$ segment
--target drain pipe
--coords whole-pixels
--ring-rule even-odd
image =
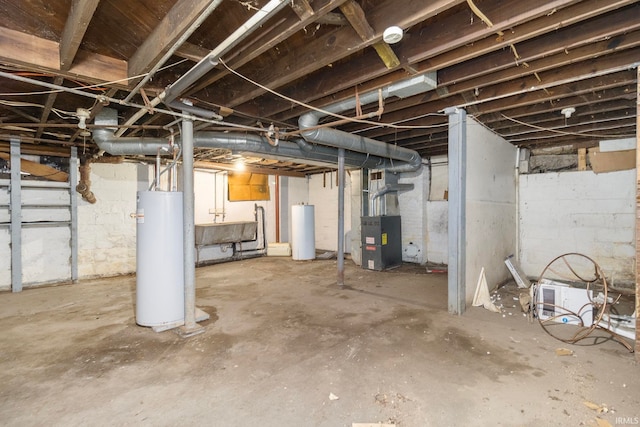
[[[391,96],[405,97],[410,96],[435,88],[435,76],[431,73],[391,84],[379,90],[371,91],[359,96],[359,100],[354,97],[323,107],[324,112],[311,111],[299,117],[299,125],[302,136],[306,141],[368,154],[390,159],[390,165],[385,168],[388,172],[410,172],[419,170],[422,165],[422,158],[418,152],[405,148],[331,128],[325,127],[317,127],[320,119],[330,113],[337,113],[353,109],[360,105],[366,105]],[[394,160],[401,164],[393,164]]]
[[[94,194],[91,190],[91,183],[90,179],[91,163],[90,159],[86,158],[82,158],[80,168],[79,166],[80,177],[79,181],[76,187],[76,191],[80,194],[84,200],[92,204],[95,204],[97,200]]]

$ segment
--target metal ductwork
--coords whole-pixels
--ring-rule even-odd
[[[327,115],[325,112],[332,113],[338,113],[354,109],[358,104],[365,105],[378,101],[381,96],[383,100],[394,95],[402,98],[424,92],[437,86],[435,72],[421,75],[386,86],[380,90],[371,91],[359,96],[359,101],[355,97],[323,107],[324,112],[313,111],[306,113],[299,118],[299,127],[305,140],[311,142],[368,154],[389,159],[389,164],[383,168],[390,172],[411,172],[420,169],[422,162],[422,158],[418,152],[379,141],[330,128],[317,128],[319,120]]]
[[[238,153],[249,153],[272,159],[289,161],[295,159],[318,162],[325,164],[338,164],[338,149],[330,147],[310,144],[300,139],[295,142],[285,141],[280,141],[277,147],[268,144],[266,139],[258,135],[233,133],[213,132],[199,132],[194,135],[194,146],[201,148],[217,148],[228,149]],[[169,142],[166,138],[116,137],[111,129],[94,129],[93,138],[99,148],[112,155],[144,155],[155,156],[164,149],[167,154],[172,152]],[[345,152],[345,164],[351,167],[375,169],[383,169],[389,165],[389,160],[379,157],[356,152]]]
[[[169,151],[170,147],[168,139],[164,138],[130,137],[116,137],[113,130],[97,128],[92,131],[93,139],[100,149],[112,155],[151,155],[155,156],[159,150],[165,148]]]
[[[401,184],[388,184],[384,186],[371,195],[370,202],[371,209],[370,214],[371,216],[380,215],[377,208],[376,200],[385,195],[389,193],[403,191],[408,191],[413,190],[415,184],[409,183],[405,183]]]

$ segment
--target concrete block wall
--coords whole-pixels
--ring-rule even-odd
[[[338,207],[338,189],[336,183],[336,176],[337,172],[333,170],[333,173],[327,173],[323,180],[323,174],[313,175],[309,177],[309,204],[314,205],[315,223],[315,238],[317,250],[337,251],[337,229]],[[347,174],[345,189],[345,197],[344,228],[345,236],[350,236],[351,226],[351,206],[349,194],[351,194],[350,181]],[[351,237],[345,238],[345,252],[349,252]]]
[[[442,264],[448,264],[448,199],[445,197],[448,191],[448,163],[447,156],[437,156],[431,159],[432,161],[428,194],[428,199],[426,203],[427,231],[427,248],[426,261],[431,263]]]
[[[602,268],[609,281],[633,283],[635,279],[635,184],[636,174],[635,170],[596,174],[591,171],[551,173],[523,175],[519,176],[520,264],[528,276],[538,277],[549,262],[556,257],[565,253],[578,252],[593,258]]]
[[[351,259],[356,265],[361,266],[362,262],[361,222],[363,197],[362,192],[362,170],[351,170],[346,179],[349,180],[350,192],[344,196],[349,197],[351,209],[350,221],[351,225],[351,229],[349,233]]]
[[[427,206],[426,201],[429,184],[429,175],[427,167],[422,167],[420,171],[400,174],[399,183],[404,184],[413,184],[414,188],[409,191],[402,191],[398,193],[398,200],[400,209],[402,232],[402,258],[404,262],[408,262],[420,264],[424,264],[427,259],[428,232],[427,225]]]
[[[132,273],[136,271],[136,220],[129,215],[136,212],[136,194],[138,190],[147,190],[149,183],[147,166],[130,163],[116,164],[97,164],[92,164],[90,177],[93,191],[97,199],[97,203],[92,205],[80,199],[78,203],[78,234],[79,238],[78,259],[78,272],[80,278],[111,276]]]
[[[294,177],[288,177],[282,176],[280,186],[281,190],[280,225],[280,242],[291,242],[291,206],[299,204],[309,204],[309,191],[308,178]]]
[[[58,225],[31,227],[27,225],[22,227],[21,240],[22,286],[27,287],[40,284],[69,280],[71,276],[71,266],[70,227],[65,224]],[[39,182],[37,187],[31,186],[32,182],[25,181],[21,190],[21,200],[23,207],[21,213],[21,220],[25,223],[65,221],[70,221],[70,200],[69,189],[63,184],[55,182]],[[11,290],[11,239],[9,227],[2,227],[0,231],[0,269],[4,274],[0,275],[0,290]],[[10,201],[9,192],[10,180],[3,180],[0,192],[0,204],[9,205]],[[2,208],[0,212],[0,222],[10,223],[10,213],[8,208]],[[49,207],[28,207],[38,205]],[[41,185],[50,188],[40,188]]]
[[[469,117],[467,122],[466,207],[466,265],[465,269],[466,301],[468,306],[472,302],[481,270],[484,266],[487,281],[490,288],[497,285],[510,277],[508,270],[504,264],[504,259],[515,252],[517,235],[516,218],[516,193],[515,170],[516,148]]]
[[[275,176],[269,176],[269,182],[270,200],[252,201],[238,201],[232,202],[228,201],[228,185],[227,172],[215,172],[207,170],[196,170],[194,174],[195,210],[195,223],[213,223],[215,215],[209,212],[217,211],[219,214],[215,222],[255,221],[255,205],[265,207],[266,220],[267,242],[275,242]],[[220,214],[224,212],[224,217]]]
[[[444,200],[438,200],[436,201],[426,201],[426,208],[427,230],[426,236],[427,238],[426,245],[426,257],[425,262],[440,264],[448,264],[448,202]]]
[[[42,228],[31,228],[23,227],[22,232],[22,277],[23,287],[28,287],[36,284],[51,283],[70,280],[71,274],[71,267],[70,258],[71,254],[70,241],[70,229],[67,225]]]
[[[0,273],[0,290],[5,290],[10,289],[11,283],[11,250],[10,245],[11,241],[10,234],[10,227],[0,227]],[[5,223],[10,223],[10,212],[8,207],[10,203],[10,199],[9,190],[10,180],[0,180],[0,205],[5,206],[0,208],[0,222]]]

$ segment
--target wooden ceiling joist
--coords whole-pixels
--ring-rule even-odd
[[[101,0],[73,0],[60,42],[59,51],[60,69],[68,72],[78,51],[81,42],[98,5]]]
[[[176,3],[153,31],[140,46],[128,62],[128,74],[130,78],[148,72],[174,45],[187,30],[192,29],[194,22],[204,14],[209,15],[213,10],[210,6],[212,0],[179,0]]]

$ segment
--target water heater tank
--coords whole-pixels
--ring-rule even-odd
[[[315,230],[314,205],[292,205],[292,237],[291,241],[292,251],[292,259],[297,260],[308,260],[315,259]]]
[[[137,195],[137,242],[136,323],[143,326],[160,326],[184,320],[183,230],[183,221],[182,204],[183,196],[181,192],[139,191]]]

